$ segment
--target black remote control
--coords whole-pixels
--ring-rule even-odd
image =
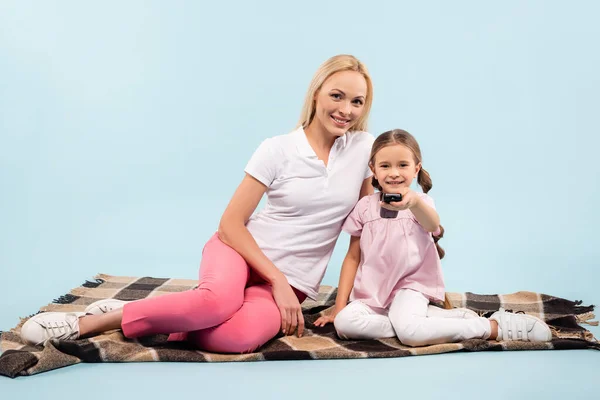
[[[401,202],[402,200],[402,195],[400,194],[396,194],[384,193],[383,196],[383,201],[388,204],[392,202]]]

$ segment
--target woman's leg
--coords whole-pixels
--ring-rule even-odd
[[[338,336],[343,339],[368,339],[387,338],[395,336],[395,332],[389,319],[386,315],[378,313],[360,301],[353,301],[340,311],[335,318],[334,323]]]
[[[230,319],[219,325],[211,328],[187,333],[187,340],[195,346],[206,351],[222,353],[249,353],[254,351],[276,336],[281,331],[281,315],[278,307],[273,299],[271,286],[264,284],[259,284],[245,289],[245,295],[243,305]],[[302,293],[294,289],[300,303],[307,297]]]
[[[215,326],[230,318],[242,305],[244,300],[244,289],[249,277],[249,267],[243,258],[230,247],[221,242],[215,234],[204,247],[199,274],[199,287],[193,290],[150,298],[128,303],[121,309],[102,315],[91,315],[80,318],[79,322],[80,336],[86,336],[121,327],[125,336],[132,338],[161,333],[188,332]]]
[[[204,249],[199,274],[199,286],[194,290],[151,298],[126,304],[123,309],[123,316],[121,325],[125,336],[132,338],[161,333],[187,332],[212,327],[222,323],[228,319],[242,306],[244,299],[244,289],[249,276],[249,267],[243,258],[234,250],[225,244],[215,235],[209,240]]]

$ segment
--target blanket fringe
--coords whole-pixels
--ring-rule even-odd
[[[581,324],[585,324],[593,326],[597,326],[599,325],[599,321],[594,321],[591,319],[595,318],[595,314],[591,312],[587,312],[579,315],[576,315],[576,318],[577,322]]]
[[[79,296],[75,296],[71,294],[66,294],[61,296],[57,299],[54,299],[53,302],[55,304],[70,304],[72,303],[79,298]]]
[[[102,284],[106,282],[104,279],[99,278],[95,278],[94,281],[91,281],[87,280],[81,285],[82,287],[91,288],[96,288],[100,286]]]
[[[585,340],[586,340],[593,343],[600,343],[594,336],[592,332],[586,330],[584,333],[584,336]]]
[[[594,312],[595,305],[583,306],[578,305],[581,304],[581,301],[578,301],[576,306],[574,307],[573,308],[574,311],[573,312],[578,315],[580,314],[584,314],[591,313],[593,310]]]

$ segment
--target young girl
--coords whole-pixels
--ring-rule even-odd
[[[362,198],[344,223],[343,229],[351,235],[350,246],[342,267],[335,307],[332,314],[319,318],[315,324],[321,326],[333,321],[339,336],[344,339],[371,339],[397,336],[402,343],[409,346],[420,346],[460,341],[473,338],[503,340],[551,341],[551,332],[548,326],[538,318],[524,314],[514,314],[500,310],[487,319],[462,309],[444,310],[429,305],[430,301],[444,301],[445,293],[440,260],[444,253],[436,243],[442,231],[433,200],[426,194],[432,187],[430,175],[422,168],[420,148],[413,136],[402,130],[392,130],[379,136],[373,144],[369,164],[373,173],[372,184],[379,192]],[[401,201],[384,202],[384,194],[401,194]],[[410,188],[415,176],[424,193],[413,192]]]

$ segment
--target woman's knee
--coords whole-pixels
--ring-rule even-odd
[[[229,319],[238,311],[243,304],[244,298],[243,293],[225,293],[206,288],[199,288],[194,290],[194,295],[189,302],[181,305],[180,313],[192,316],[195,318],[205,320],[210,316],[211,320],[223,322]]]
[[[259,287],[246,288],[247,297],[244,305],[231,316],[228,320],[216,327],[195,333],[188,338],[198,347],[208,351],[223,353],[249,353],[255,351],[277,335],[281,328],[281,316],[278,308],[267,289]]]

